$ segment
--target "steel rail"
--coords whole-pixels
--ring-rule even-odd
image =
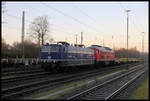
[[[137,77],[139,77],[147,71],[145,70],[146,71],[141,71],[143,72],[139,74],[125,84],[114,92],[104,99],[107,100],[112,99],[116,97],[117,95],[131,84],[137,79],[139,78]]]
[[[96,89],[96,88],[105,86],[106,84],[110,84],[109,83],[114,81],[125,76],[134,72],[138,70],[136,69],[134,69],[124,74],[120,75],[119,76],[112,79],[106,81],[100,84],[90,88],[79,93],[67,98],[66,100],[69,100],[74,99],[87,94],[87,93],[92,92],[92,90]],[[142,68],[137,68],[140,69]]]
[[[50,86],[46,84],[52,83],[49,85],[51,85],[60,84],[62,81],[62,83],[66,82],[70,82],[75,80],[77,79],[78,80],[83,78],[87,78],[88,75],[86,74],[85,76],[85,73],[80,73],[82,74],[75,75],[69,76],[71,77],[66,76],[65,78],[63,77],[61,77],[57,79],[46,80],[35,82],[30,83],[22,85],[21,85],[14,87],[13,87],[2,89],[2,95],[3,95],[2,98],[10,97],[11,95],[11,97],[18,94],[24,93],[25,91],[25,90],[12,93],[11,93],[4,95],[3,94],[3,92],[9,92],[10,90],[10,93],[13,89],[15,92],[15,88],[17,90],[18,89],[22,89],[27,88],[33,86],[34,86],[33,89],[32,90],[40,89],[40,88],[44,88],[44,85],[46,87]],[[93,72],[97,74],[91,74],[91,70],[89,73],[88,71],[89,77],[93,75],[98,75],[100,71],[100,70],[96,71]],[[31,89],[27,90],[26,91],[27,92],[31,92]],[[40,85],[40,87],[38,86],[39,87],[35,87],[35,85]],[[68,80],[69,81],[64,81],[64,80]],[[52,82],[53,82],[55,83],[53,84]],[[80,77],[83,76],[82,78]],[[58,81],[60,82],[55,82]],[[117,65],[116,67],[118,67]],[[113,66],[112,68],[114,68]],[[75,78],[76,76],[76,79]],[[69,79],[70,78],[72,79]]]

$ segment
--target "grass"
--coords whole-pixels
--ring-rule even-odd
[[[12,76],[13,75],[9,76],[5,76],[1,77],[1,80],[8,79],[14,77],[16,77],[16,75]]]
[[[40,97],[46,95],[56,92],[62,90],[66,88],[72,87],[76,87],[75,88],[74,88],[70,90],[65,91],[59,94],[51,96],[45,99],[56,99],[67,94],[77,90],[83,87],[85,87],[97,82],[101,80],[96,79],[100,76],[95,76],[97,77],[92,78],[94,77],[86,79],[85,79],[81,81],[74,82],[72,83],[66,84],[55,89],[49,90],[50,91],[40,93],[30,97],[26,97],[23,99],[32,99]],[[94,79],[96,81],[91,83],[85,84],[84,84],[84,83],[89,81]],[[85,85],[83,85],[79,87],[76,86],[80,85],[81,84],[83,84]],[[113,73],[112,71],[110,74]]]
[[[86,82],[86,80],[81,81],[68,84],[66,84],[62,86],[55,89],[49,90],[50,91],[40,93],[35,95],[31,97],[26,97],[23,99],[32,99],[42,96],[52,93],[62,90],[66,88],[73,87],[73,86],[77,86],[79,84],[83,84],[81,83]],[[60,97],[62,94],[61,92],[61,94],[59,94],[46,98],[47,99],[54,99]],[[65,91],[65,93],[63,93],[64,94],[69,92]]]
[[[83,83],[91,80],[92,79],[86,79],[84,80],[75,82],[67,84],[63,84],[65,85],[59,87],[55,89],[49,90],[50,91],[40,93],[35,95],[31,97],[25,97],[25,99],[32,99],[46,95],[52,93],[65,89],[65,88],[74,87],[78,85],[83,84]],[[49,99],[51,99],[56,98],[61,96],[59,95],[63,96],[62,95],[72,91],[77,90],[76,88],[68,91],[62,92],[64,93],[59,94],[49,97],[48,98]],[[47,98],[46,98],[46,99],[47,99]]]
[[[74,82],[72,83],[66,84],[55,89],[50,90],[46,92],[39,93],[30,97],[26,97],[23,99],[32,99],[40,97],[46,95],[57,92],[58,91],[62,90],[66,88],[72,87],[76,87],[70,90],[65,91],[59,94],[54,95],[46,98],[46,100],[51,99],[58,99],[60,97],[72,92],[77,90],[83,87],[85,87],[97,82],[101,81],[96,78],[99,78],[99,76],[95,76],[97,77],[92,78],[94,77],[86,79],[85,79],[81,81]],[[86,82],[91,81],[89,80],[93,80],[96,82],[94,82],[80,86],[81,87],[77,87],[78,85],[83,84]],[[122,72],[125,72],[125,70],[118,70],[116,71],[110,72],[109,74],[116,72],[120,72],[118,71]],[[134,66],[132,69],[135,68]]]
[[[48,97],[45,99],[48,100],[58,99],[62,96],[64,96],[75,91],[79,90],[79,89],[87,87],[93,84],[101,81],[102,80],[97,79],[99,78],[99,76],[95,76],[97,77],[94,77],[80,81],[75,82],[70,84],[68,84],[62,87],[60,87],[60,89],[65,88],[74,87],[76,88],[74,88],[70,90],[65,91],[59,94]],[[87,84],[85,84],[84,83],[89,81],[93,80],[95,81]],[[83,85],[79,87],[76,86],[80,85],[81,84],[83,84],[85,85]],[[116,70],[119,71],[123,71],[121,70]],[[110,74],[113,73],[112,71]],[[115,70],[115,72],[116,72],[116,71]]]
[[[149,76],[142,85],[137,89],[133,92],[129,98],[130,99],[136,100],[136,99],[140,100],[138,99],[148,100],[149,98],[148,94],[149,96],[149,81],[148,83],[149,79]]]

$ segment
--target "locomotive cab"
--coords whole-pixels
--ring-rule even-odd
[[[67,59],[67,54],[66,54],[68,50],[68,46],[69,44],[65,42],[59,42],[56,44],[46,44],[42,46],[41,52],[41,56],[42,66],[44,69],[48,69],[49,70],[50,68],[54,70],[54,68],[58,70],[60,69],[59,66],[66,57]]]
[[[42,46],[41,55],[41,60],[44,61],[56,61],[56,58],[58,60],[59,59],[63,59],[65,57],[64,53],[66,53],[68,49],[67,46],[69,45],[67,43],[59,42],[56,44],[47,44]]]

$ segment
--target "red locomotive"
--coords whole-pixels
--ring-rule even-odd
[[[105,65],[114,63],[115,61],[114,62],[115,58],[115,54],[113,50],[107,47],[103,47],[98,45],[93,45],[88,48],[90,48],[94,50],[95,64],[105,64]]]

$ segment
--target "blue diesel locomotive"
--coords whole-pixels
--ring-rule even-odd
[[[56,44],[47,44],[43,45],[41,51],[41,55],[42,67],[47,70],[48,68],[48,70],[63,71],[63,69],[73,67],[85,65],[93,65],[94,63],[94,50],[90,49],[91,48],[86,48],[77,46],[73,46],[66,42],[59,42]]]

